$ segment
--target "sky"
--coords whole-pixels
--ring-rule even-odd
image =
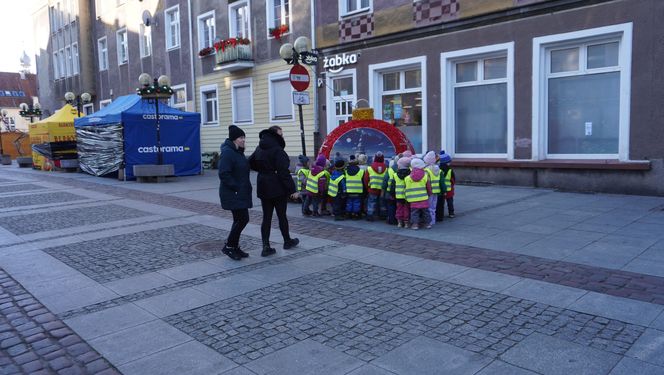
[[[36,1],[34,0],[23,0],[19,1],[11,0],[0,0],[0,12],[3,16],[0,22],[0,71],[5,72],[18,72],[21,68],[19,60],[24,49],[29,56],[32,65],[30,69],[34,74],[35,70],[34,61],[35,59],[32,17]]]

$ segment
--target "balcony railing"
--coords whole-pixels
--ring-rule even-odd
[[[215,57],[217,66],[216,70],[232,71],[251,68],[254,66],[253,53],[251,44],[235,44],[225,43],[222,48],[217,49]]]

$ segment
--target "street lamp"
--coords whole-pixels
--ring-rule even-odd
[[[29,105],[25,103],[21,103],[19,106],[20,110],[19,115],[25,119],[29,119],[30,123],[33,123],[36,116],[39,120],[42,114],[41,107],[39,103],[34,103],[33,105]],[[27,133],[24,133],[14,142],[21,157],[17,158],[17,162],[20,167],[28,166],[32,165],[32,157],[24,157],[20,147],[20,140],[27,136]]]
[[[64,97],[66,102],[71,105],[75,105],[77,109],[79,118],[81,114],[81,109],[82,105],[90,102],[92,98],[90,93],[85,92],[80,95],[76,95],[72,92],[66,92]]]
[[[307,65],[316,65],[318,61],[318,56],[316,52],[310,50],[311,46],[310,40],[304,36],[300,36],[295,40],[294,44],[286,43],[282,45],[279,51],[280,57],[285,60],[287,64],[295,66],[291,70],[291,84],[299,91],[304,91],[308,87],[309,81],[308,72],[304,69],[297,69],[296,66],[300,66],[300,62],[301,62]],[[302,105],[298,100],[298,107],[301,137],[302,154],[306,156],[306,152]],[[298,88],[294,82],[293,76],[304,76],[306,79],[306,86],[301,86]],[[308,95],[306,98],[308,105]]]
[[[157,144],[157,150],[158,164],[162,166],[163,160],[160,138],[159,100],[169,99],[173,95],[173,91],[170,86],[171,82],[169,77],[165,75],[153,79],[148,73],[142,73],[139,77],[138,81],[142,87],[136,89],[138,95],[143,99],[155,104]]]

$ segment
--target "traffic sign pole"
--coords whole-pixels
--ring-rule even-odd
[[[289,78],[291,84],[294,89],[300,92],[305,90],[309,87],[310,81],[309,75],[308,71],[305,66],[297,64],[292,67],[290,71]],[[302,155],[306,156],[305,134],[304,130],[303,115],[302,104],[298,104],[298,107],[301,135]]]

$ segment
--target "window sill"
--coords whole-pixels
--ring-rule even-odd
[[[201,126],[206,127],[218,126],[220,124],[217,122],[204,122],[206,123],[202,123]]]
[[[167,47],[166,51],[169,52],[179,49],[180,49],[180,45],[176,45],[178,46],[168,47]]]
[[[474,158],[458,159],[453,160],[452,165],[458,167],[473,167],[496,168],[515,168],[538,169],[585,169],[608,170],[625,170],[646,171],[651,169],[651,164],[649,160],[637,161],[599,160],[542,160],[538,161],[522,160],[501,160]]]
[[[341,15],[340,14],[340,19],[343,19],[350,18],[363,13],[371,13],[371,8],[362,8],[364,9],[359,9],[354,11],[348,12]]]

